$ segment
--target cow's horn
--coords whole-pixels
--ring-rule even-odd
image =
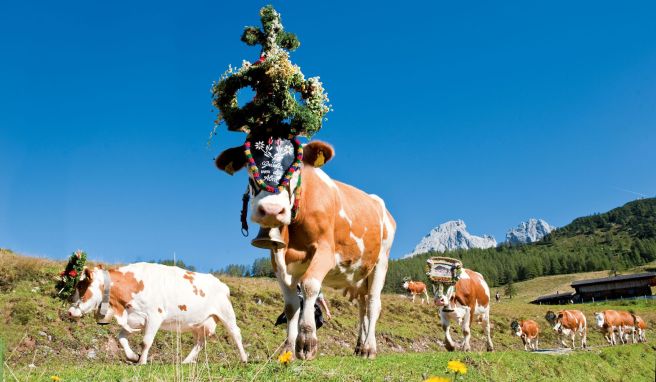
[[[257,237],[252,240],[251,244],[256,247],[266,249],[271,249],[275,250],[283,248],[287,245],[283,240],[279,228],[260,228]]]

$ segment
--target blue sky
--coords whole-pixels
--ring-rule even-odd
[[[337,156],[324,168],[332,177],[384,197],[399,226],[392,256],[407,254],[432,227],[447,220],[463,218],[472,234],[493,234],[500,242],[509,228],[530,217],[540,217],[560,227],[578,216],[609,210],[637,197],[628,191],[656,195],[656,4],[652,2],[486,2],[419,1],[414,3],[273,1],[282,14],[285,27],[299,36],[302,46],[290,55],[307,76],[320,75],[334,107],[317,138],[333,143]],[[183,6],[176,2],[20,2],[4,4],[0,19],[0,246],[28,254],[62,258],[79,247],[102,261],[121,262],[177,257],[203,270],[252,261],[268,254],[254,247],[239,232],[240,198],[246,183],[245,172],[232,178],[214,169],[212,159],[224,148],[241,143],[244,135],[221,130],[209,149],[205,143],[214,121],[209,88],[230,64],[239,65],[242,59],[257,60],[259,50],[238,41],[244,25],[259,25],[258,9],[268,2],[192,2]]]

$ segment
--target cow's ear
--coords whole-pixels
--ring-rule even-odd
[[[215,160],[215,164],[218,169],[223,171],[231,175],[240,170],[246,165],[247,161],[246,156],[244,152],[243,146],[238,146],[226,150],[221,153]]]
[[[93,273],[92,272],[88,267],[84,267],[83,274],[80,280],[87,279],[90,281],[92,281],[92,277]]]
[[[335,153],[333,147],[327,143],[320,141],[314,141],[305,145],[303,149],[303,161],[304,163],[318,168],[322,166],[330,160],[331,160]]]

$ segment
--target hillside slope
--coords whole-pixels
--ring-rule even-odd
[[[55,276],[65,264],[53,261],[20,256],[5,250],[0,250],[0,277],[3,281],[3,289],[0,295],[0,333],[8,349],[4,358],[13,371],[29,372],[28,364],[35,364],[38,371],[53,367],[57,364],[83,365],[93,362],[125,363],[116,340],[118,329],[117,325],[98,326],[91,316],[73,323],[65,315],[67,305],[52,297]],[[282,309],[282,297],[274,280],[263,278],[240,278],[226,277],[221,279],[231,288],[231,298],[243,336],[245,348],[254,362],[264,362],[275,353],[285,336],[283,327],[274,327],[273,322]],[[404,295],[388,295],[382,297],[383,309],[378,327],[378,341],[380,353],[387,354],[443,351],[443,335],[434,306],[413,304]],[[593,277],[598,274],[581,274],[537,279],[517,284],[520,296],[511,300],[505,299],[492,305],[492,328],[496,350],[503,351],[522,349],[520,341],[510,333],[509,324],[515,318],[531,318],[546,326],[543,316],[548,308],[526,304],[529,300],[540,294],[552,292],[575,279]],[[348,356],[352,354],[356,336],[357,307],[346,300],[339,292],[326,287],[325,294],[331,306],[334,318],[318,331],[320,346],[320,356]],[[173,333],[159,332],[150,356],[154,363],[177,363],[192,347],[191,335],[177,336]],[[633,310],[644,318],[652,328],[656,323],[656,303],[643,301],[639,302],[626,302],[622,305],[577,305],[591,318],[594,311],[612,307]],[[219,340],[211,340],[206,352],[201,356],[211,362],[235,364],[237,359],[234,347],[228,343],[224,330],[218,329]],[[479,325],[474,325],[472,338],[474,350],[484,350],[483,336]],[[555,345],[555,337],[548,329],[544,333],[541,343],[546,347]],[[590,332],[589,343],[593,345],[604,343],[601,334]],[[135,346],[140,342],[137,334],[131,341]],[[647,336],[652,337],[651,328]]]
[[[462,250],[449,252],[448,256],[462,259],[465,266],[482,273],[491,286],[501,285],[511,281],[521,281],[540,276],[607,270],[623,270],[648,263],[656,260],[656,197],[629,202],[623,206],[604,213],[576,219],[571,223],[552,232],[539,242],[516,246],[502,245],[495,248]],[[402,279],[409,276],[416,280],[426,280],[424,269],[426,258],[442,254],[430,252],[410,258],[390,261],[389,269],[385,287],[386,292],[401,292]]]

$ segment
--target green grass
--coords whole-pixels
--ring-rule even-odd
[[[449,359],[463,359],[470,367],[469,380],[535,380],[544,376],[559,377],[563,380],[574,380],[572,375],[580,375],[582,380],[616,380],[634,367],[638,376],[646,376],[649,368],[654,369],[654,349],[647,345],[631,345],[557,356],[525,353],[519,339],[510,333],[509,324],[515,318],[532,318],[542,326],[541,348],[558,347],[556,339],[543,317],[546,311],[560,307],[527,304],[536,296],[561,290],[575,279],[597,277],[599,273],[553,276],[517,283],[518,296],[492,304],[491,311],[494,353],[446,353],[442,344],[444,336],[435,307],[411,302],[405,296],[389,294],[382,297],[383,308],[377,331],[379,358],[372,362],[352,357],[356,334],[357,307],[342,297],[341,292],[328,288],[324,291],[335,317],[319,330],[319,359],[304,363],[297,361],[287,368],[276,363],[277,350],[285,338],[285,328],[272,326],[282,307],[282,298],[275,280],[221,277],[231,290],[231,298],[251,363],[244,365],[239,364],[234,346],[228,342],[225,331],[219,326],[216,338],[210,340],[196,367],[180,367],[180,363],[192,346],[192,335],[160,331],[151,350],[148,367],[137,367],[127,364],[116,340],[118,325],[98,326],[91,316],[72,323],[65,316],[67,305],[51,297],[55,276],[64,264],[51,261],[20,256],[0,249],[0,275],[3,279],[0,294],[0,338],[6,344],[4,380],[49,380],[51,374],[67,380],[249,380],[256,376],[258,380],[421,380],[422,374],[440,374]],[[653,327],[656,323],[656,301],[625,301],[568,306],[584,311],[591,325],[593,312],[609,308],[632,310],[643,317],[649,326],[647,338],[654,341]],[[484,349],[483,335],[479,324],[473,324],[472,347],[476,352]],[[602,334],[590,328],[588,343],[592,346],[604,345]],[[130,339],[136,351],[141,338],[137,335]],[[462,338],[456,328],[454,338]],[[599,364],[602,369],[588,372]]]
[[[518,351],[483,353],[450,353],[440,352],[385,354],[372,361],[349,356],[325,356],[310,362],[294,362],[289,366],[280,365],[275,359],[267,363],[231,364],[217,364],[201,363],[189,366],[165,364],[153,364],[141,367],[116,364],[112,365],[84,362],[68,365],[55,364],[37,372],[23,367],[12,370],[10,381],[14,376],[19,380],[50,380],[50,376],[56,375],[63,381],[149,381],[182,380],[199,381],[203,380],[240,381],[260,380],[275,381],[421,381],[430,376],[447,376],[447,362],[456,359],[466,364],[468,369],[464,380],[479,381],[487,380],[498,381],[536,381],[552,379],[571,381],[652,381],[654,377],[654,362],[656,355],[653,347],[645,344],[609,347],[576,352],[565,355],[550,355]]]

